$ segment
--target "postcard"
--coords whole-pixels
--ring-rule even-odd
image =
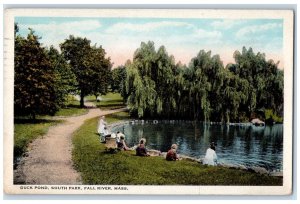
[[[292,193],[293,137],[293,65],[294,23],[292,10],[152,9],[6,9],[5,14],[4,47],[4,189],[6,194],[84,194],[159,195],[288,195]]]

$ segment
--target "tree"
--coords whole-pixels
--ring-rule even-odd
[[[15,115],[30,115],[34,120],[37,114],[49,114],[53,115],[59,108],[59,105],[56,100],[58,96],[55,87],[56,76],[54,68],[52,66],[46,49],[42,47],[39,41],[39,37],[35,35],[33,30],[30,29],[30,31],[26,39],[16,34],[15,41],[15,58],[14,71],[15,75],[14,80],[14,111]],[[18,30],[16,25],[16,30]]]
[[[48,55],[50,60],[51,65],[54,69],[55,79],[55,86],[54,86],[57,97],[56,98],[57,103],[61,106],[64,106],[67,98],[68,94],[73,93],[76,91],[75,87],[77,86],[75,74],[72,71],[70,66],[64,58],[52,45],[48,51]]]
[[[94,45],[91,50],[91,52],[87,58],[87,66],[90,70],[91,71],[89,76],[87,80],[91,81],[90,82],[90,94],[91,94],[95,95],[96,99],[99,95],[103,94],[107,94],[111,79],[111,69],[112,65],[110,61],[110,58],[105,58],[105,51],[102,47],[98,47]]]
[[[277,114],[282,115],[282,109],[281,109],[283,102],[283,72],[278,69],[279,62],[275,63],[271,60],[267,61],[265,58],[265,54],[259,53],[255,54],[251,47],[247,50],[244,46],[241,53],[235,50],[234,56],[236,63],[229,66],[229,70],[240,78],[248,81],[249,85],[247,96],[248,100],[246,104],[240,107],[240,112],[246,112],[249,117],[255,112],[262,111],[268,109],[273,109]]]
[[[90,44],[90,40],[85,38],[75,37],[71,35],[60,46],[63,55],[65,59],[69,61],[71,68],[76,77],[78,85],[77,89],[80,91],[80,106],[84,108],[84,97],[89,94],[93,94],[104,93],[107,91],[107,77],[111,67],[110,59],[105,57],[105,51],[102,47],[92,46]]]
[[[227,65],[225,69],[219,55],[212,56],[210,51],[200,50],[196,57],[192,58],[188,67],[179,63],[175,65],[173,56],[168,54],[164,46],[156,50],[153,42],[149,41],[148,43],[141,43],[141,46],[134,52],[133,61],[126,64],[126,78],[125,82],[127,101],[131,113],[141,117],[169,118],[176,117],[205,121],[239,122],[251,120],[251,114],[260,110],[261,108],[275,110],[275,113],[281,115],[283,100],[283,72],[278,69],[278,65],[271,61],[266,61],[264,54],[259,53],[255,54],[251,48],[247,49],[244,47],[241,54],[238,50],[234,53],[235,63]],[[117,79],[117,70],[113,78]]]
[[[170,117],[174,114],[176,107],[176,102],[173,93],[175,92],[174,87],[175,60],[173,56],[169,56],[164,46],[161,46],[156,52],[154,43],[149,41],[148,43],[142,42],[140,47],[134,52],[133,62],[126,66],[126,71],[127,75],[126,82],[126,90],[129,97],[127,101],[132,113],[136,113],[140,117],[146,116]]]
[[[126,67],[124,66],[120,66],[112,70],[111,85],[111,90],[114,92],[119,92],[123,98],[126,98],[125,79],[126,81]]]

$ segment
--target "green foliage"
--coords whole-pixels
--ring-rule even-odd
[[[57,51],[52,45],[48,51],[48,55],[50,59],[51,65],[54,69],[55,79],[55,88],[57,95],[55,100],[60,106],[64,106],[68,97],[68,94],[71,93],[75,92],[75,88],[77,85],[76,81],[76,77],[72,71],[70,66],[66,61],[62,55]]]
[[[239,122],[250,121],[251,115],[259,110],[268,109],[272,109],[278,115],[282,115],[283,109],[283,73],[273,61],[266,61],[264,54],[259,53],[255,54],[251,48],[247,49],[243,48],[242,53],[235,51],[234,56],[236,63],[227,65],[225,69],[219,55],[211,56],[211,52],[201,50],[196,57],[192,58],[188,67],[179,63],[175,65],[173,56],[169,56],[163,45],[156,51],[153,41],[141,44],[134,54],[133,61],[126,64],[126,78],[125,85],[126,87],[127,101],[131,114],[138,116],[140,118],[144,117],[167,118],[183,118],[206,121]]]
[[[272,122],[279,123],[283,123],[283,118],[275,114],[274,113],[272,109],[266,109],[265,112],[265,117],[266,121],[270,122],[268,123],[274,123]]]
[[[126,91],[129,97],[128,96],[127,102],[130,109],[131,113],[138,115],[139,117],[150,116],[170,116],[175,110],[176,106],[175,99],[172,94],[175,90],[173,85],[175,78],[174,79],[175,65],[173,56],[169,56],[164,47],[162,45],[156,52],[153,41],[146,43],[141,43],[141,48],[137,49],[134,55],[133,62],[127,64],[126,69],[127,74],[126,83]]]
[[[29,119],[15,119],[14,124],[14,156],[15,158],[22,155],[25,151],[28,144],[35,139],[40,136],[45,134],[48,130],[49,127],[57,124],[62,121],[57,121],[40,119],[33,121]]]
[[[120,93],[123,98],[126,98],[126,89],[125,85],[126,75],[126,68],[124,66],[120,66],[112,70],[111,85],[111,89],[113,92],[117,92]]]
[[[97,117],[85,122],[83,126],[76,132],[73,138],[73,143],[74,147],[72,157],[76,168],[81,174],[83,184],[90,185],[174,185],[282,185],[282,179],[278,178],[261,175],[240,170],[229,169],[222,167],[216,167],[204,166],[194,162],[182,160],[183,161],[170,162],[161,157],[141,157],[135,156],[135,151],[122,151],[115,154],[106,153],[104,144],[100,143],[98,136],[95,132],[95,128],[97,125]]]
[[[60,46],[62,53],[66,60],[68,60],[72,70],[76,77],[78,85],[78,91],[80,91],[81,100],[80,104],[82,108],[84,105],[84,97],[90,94],[98,95],[106,93],[108,88],[110,76],[110,72],[111,66],[110,58],[105,58],[105,51],[102,47],[92,46],[90,44],[90,40],[85,38],[75,37],[71,35]]]
[[[256,55],[253,51],[251,47],[247,50],[244,46],[241,54],[238,50],[234,54],[234,56],[236,63],[233,68],[228,68],[240,78],[247,80],[249,84],[249,88],[244,92],[248,97],[248,101],[245,105],[240,108],[240,111],[245,112],[249,115],[257,110],[266,109],[272,109],[277,114],[281,115],[283,111],[283,71],[278,69],[279,62],[275,63],[272,60],[266,61],[265,54],[257,53]]]
[[[31,115],[32,118],[35,118],[36,114],[48,114],[52,115],[59,109],[60,103],[56,98],[60,98],[61,93],[57,89],[56,83],[57,77],[54,67],[52,65],[46,49],[42,47],[39,41],[39,37],[34,34],[34,31],[31,30],[26,39],[18,35],[15,38],[14,72],[15,76],[14,81],[14,115]]]

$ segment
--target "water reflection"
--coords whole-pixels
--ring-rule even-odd
[[[187,155],[199,158],[204,156],[207,148],[209,147],[210,142],[215,142],[216,146],[216,151],[220,161],[225,163],[240,164],[248,166],[260,166],[270,170],[277,170],[282,169],[283,147],[283,125],[279,125],[267,126],[263,128],[259,127],[245,126],[214,125],[202,123],[186,122],[172,124],[161,121],[157,124],[153,124],[149,122],[142,124],[127,124],[121,127],[117,127],[112,131],[121,131],[125,133],[126,137],[126,141],[129,146],[132,146],[138,143],[139,139],[143,137],[147,139],[147,147],[153,149],[157,149],[165,152],[170,148],[171,144],[176,143],[179,145],[178,152]]]

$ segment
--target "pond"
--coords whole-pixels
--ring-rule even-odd
[[[129,123],[114,127],[112,130],[113,132],[120,131],[126,135],[126,142],[129,147],[138,144],[139,139],[143,137],[147,139],[146,147],[150,149],[156,149],[165,152],[170,148],[171,144],[175,143],[179,145],[177,153],[193,157],[200,158],[205,156],[206,151],[209,146],[210,142],[215,142],[216,146],[216,152],[218,156],[218,162],[222,163],[248,166],[256,166],[263,167],[270,171],[276,170],[277,171],[282,170],[283,150],[283,125],[279,124],[263,127],[257,127],[249,125],[245,126],[237,125],[223,125],[191,122],[187,121],[173,122],[173,123],[161,121],[146,121],[142,123]]]

